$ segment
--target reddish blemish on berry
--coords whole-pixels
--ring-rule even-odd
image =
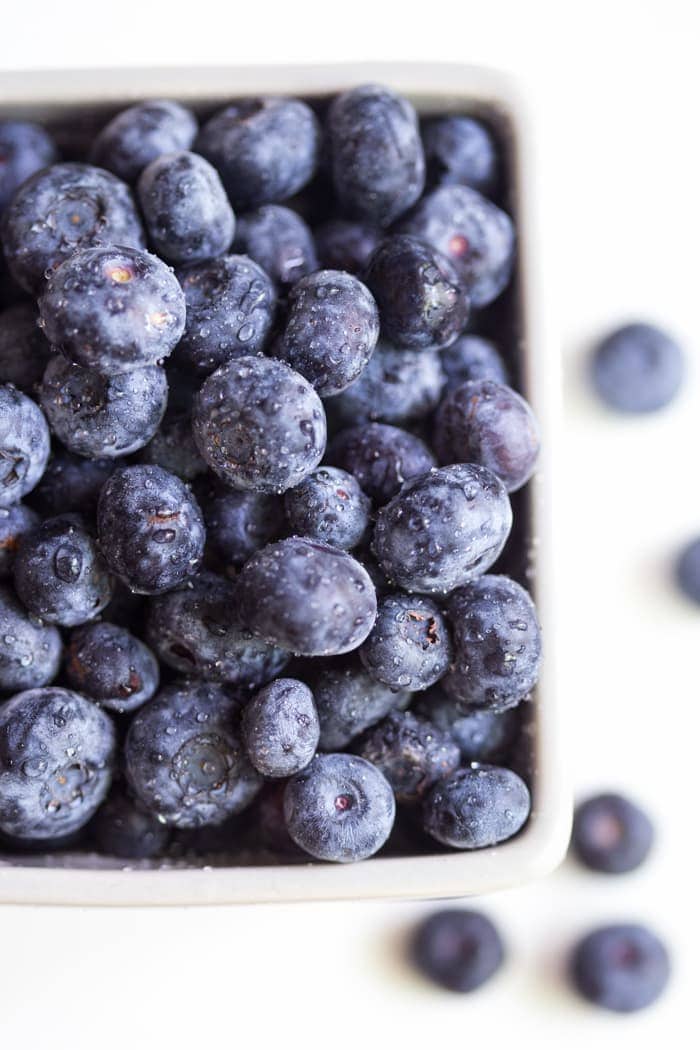
[[[454,235],[449,241],[448,246],[451,255],[461,258],[467,255],[469,251],[469,243],[466,237],[462,235]]]
[[[344,812],[352,808],[353,804],[353,800],[352,796],[345,794],[338,795],[335,800],[335,807],[338,812]]]

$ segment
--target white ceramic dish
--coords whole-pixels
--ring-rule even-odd
[[[556,473],[555,457],[559,407],[558,352],[548,330],[541,301],[539,228],[533,150],[522,102],[513,83],[492,71],[466,66],[403,64],[355,64],[351,65],[265,68],[48,72],[4,75],[0,90],[0,117],[80,121],[92,107],[114,108],[145,97],[173,97],[214,106],[236,96],[271,92],[320,97],[363,82],[380,81],[412,98],[420,112],[481,112],[498,126],[505,149],[510,187],[508,205],[515,218],[519,237],[514,305],[523,387],[540,421],[544,447],[539,472],[529,487],[530,581],[542,623],[547,653],[531,716],[533,811],[525,830],[513,840],[487,851],[442,853],[430,856],[374,858],[356,865],[303,864],[272,866],[133,868],[112,867],[105,857],[58,855],[49,860],[0,858],[0,902],[93,905],[147,905],[281,901],[350,898],[446,897],[479,894],[525,882],[548,872],[562,859],[568,838],[571,804],[564,764],[556,672],[556,628],[554,492]]]

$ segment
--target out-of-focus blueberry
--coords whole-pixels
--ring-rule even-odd
[[[684,355],[678,343],[664,331],[652,325],[636,322],[616,329],[597,346],[591,362],[593,384],[598,394],[608,406],[619,411],[631,413],[654,412],[664,407],[672,401],[681,387],[685,371]]]
[[[630,1013],[649,1007],[663,994],[670,978],[671,964],[666,946],[654,932],[642,925],[621,924],[600,927],[587,934],[575,947],[570,964],[571,980],[577,991],[587,1000],[597,1006],[620,1013]]]
[[[694,602],[700,604],[700,539],[695,539],[686,545],[679,557],[676,564],[676,578],[678,585],[683,593]]]
[[[439,351],[443,370],[451,389],[468,381],[491,380],[498,383],[508,383],[507,371],[502,356],[495,344],[480,336],[472,334],[463,334],[452,345]]]
[[[335,270],[340,270],[361,276],[372,253],[377,246],[383,234],[379,227],[360,222],[340,219],[331,219],[314,230],[318,258],[322,267]]]
[[[54,163],[57,159],[56,147],[50,135],[38,124],[21,121],[0,121],[0,213],[5,209],[18,187],[36,172]]]
[[[21,301],[0,313],[0,383],[13,385],[29,395],[34,393],[40,382],[50,355],[50,347],[38,326],[38,314],[33,304]]]
[[[574,854],[587,868],[609,874],[623,874],[638,868],[646,859],[653,845],[654,829],[648,815],[630,800],[618,794],[608,793],[590,797],[578,805],[575,811],[571,843]]]
[[[431,413],[439,402],[445,382],[439,354],[427,350],[420,353],[410,350],[398,349],[380,340],[367,365],[357,380],[336,397],[328,407],[333,419],[350,425],[369,420],[392,424],[400,424],[423,418]]]
[[[310,229],[301,217],[289,208],[273,204],[266,205],[238,217],[234,246],[237,251],[249,257],[261,266],[275,284],[284,292],[293,286],[303,277],[318,269],[315,243]]]
[[[429,120],[424,125],[422,135],[426,159],[427,181],[430,186],[457,184],[469,186],[487,195],[495,188],[498,176],[498,155],[494,140],[490,132],[483,123],[471,117],[459,115],[450,115]]]
[[[485,915],[471,910],[453,908],[435,912],[422,921],[414,931],[410,947],[411,959],[419,971],[432,982],[450,991],[461,993],[472,992],[490,980],[502,966],[504,959],[504,948],[500,934],[492,922]]]
[[[160,155],[190,148],[197,132],[197,123],[193,114],[179,103],[171,100],[149,100],[130,107],[120,112],[107,123],[94,140],[90,156],[91,162],[112,172],[126,182],[134,183],[142,170]]]

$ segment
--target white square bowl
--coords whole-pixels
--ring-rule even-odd
[[[420,114],[455,112],[482,114],[497,126],[505,146],[509,207],[519,232],[514,301],[516,338],[523,389],[541,424],[543,449],[538,472],[528,487],[529,580],[544,631],[545,661],[530,716],[533,809],[528,823],[517,837],[496,847],[472,852],[447,852],[411,857],[379,857],[350,865],[310,864],[223,867],[141,866],[129,867],[92,855],[58,855],[43,863],[39,858],[0,857],[0,902],[89,905],[166,905],[243,903],[296,900],[453,897],[480,894],[526,882],[552,870],[564,856],[570,828],[571,798],[563,760],[556,672],[556,627],[554,494],[560,394],[558,351],[541,304],[539,222],[532,142],[523,105],[515,85],[500,74],[473,66],[404,64],[356,64],[325,66],[47,72],[4,75],[0,90],[0,118],[80,121],[90,108],[116,108],[147,97],[174,97],[190,103],[217,106],[236,96],[270,93],[323,97],[364,82],[381,82],[412,99]]]

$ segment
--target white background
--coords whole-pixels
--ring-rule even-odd
[[[578,792],[616,785],[640,797],[659,821],[659,848],[645,870],[620,881],[585,875],[568,866],[541,884],[478,902],[499,921],[510,946],[510,964],[493,984],[468,1000],[442,995],[418,981],[402,964],[401,945],[407,927],[431,906],[374,904],[142,911],[7,909],[0,911],[0,1039],[14,1050],[144,1047],[315,1046],[508,1046],[655,1047],[672,1038],[679,1047],[697,1045],[696,989],[698,922],[695,857],[698,829],[696,776],[699,691],[700,614],[676,596],[668,578],[669,559],[680,542],[699,528],[700,382],[695,365],[700,337],[698,52],[700,37],[692,0],[566,3],[506,0],[411,5],[356,2],[260,2],[135,3],[131,0],[21,4],[14,0],[4,6],[0,36],[0,68],[397,59],[452,60],[489,64],[517,73],[533,107],[542,156],[548,307],[559,315],[566,388],[561,573],[564,595],[556,644],[561,652],[562,702],[570,713],[570,762]],[[671,991],[657,1008],[637,1018],[612,1018],[581,1006],[567,992],[560,978],[561,956],[581,929],[603,919],[644,918],[664,932],[673,948],[676,972]],[[589,396],[580,367],[592,337],[622,319],[639,316],[668,324],[685,343],[692,368],[684,394],[673,409],[651,420],[610,419]]]

